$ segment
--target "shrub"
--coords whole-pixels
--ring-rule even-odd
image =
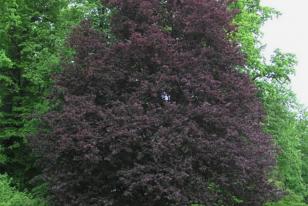
[[[15,188],[10,185],[11,181],[6,175],[0,175],[0,206],[46,206],[45,202],[39,199],[33,197],[29,194],[17,191]]]

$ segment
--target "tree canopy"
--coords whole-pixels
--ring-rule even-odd
[[[0,7],[0,121],[0,205],[54,205],[189,205],[229,205],[306,206],[308,198],[307,187],[308,182],[307,111],[297,103],[296,97],[290,88],[290,76],[294,74],[296,62],[295,56],[277,49],[268,61],[262,53],[261,28],[264,22],[279,15],[278,11],[261,5],[259,0],[129,0],[125,1],[119,0],[2,0]],[[31,153],[30,141],[35,152]]]
[[[275,151],[270,136],[263,133],[261,123],[264,118],[261,104],[257,97],[257,89],[246,74],[240,73],[236,68],[245,64],[237,44],[229,40],[229,35],[235,30],[231,23],[235,12],[228,9],[228,2],[211,0],[182,2],[174,1],[150,1],[136,0],[127,2],[119,1],[105,1],[107,6],[116,10],[111,19],[111,30],[116,42],[108,42],[102,32],[93,30],[87,21],[74,30],[70,38],[70,45],[76,52],[74,60],[64,66],[64,70],[56,76],[55,97],[61,100],[56,108],[45,116],[42,131],[33,142],[42,158],[41,163],[44,169],[45,178],[51,186],[51,191],[57,204],[82,205],[184,205],[195,203],[210,205],[261,205],[279,195],[267,178],[275,163]]]

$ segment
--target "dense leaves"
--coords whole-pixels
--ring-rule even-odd
[[[246,67],[241,69],[248,73],[256,83],[259,89],[259,95],[261,98],[267,114],[267,119],[264,125],[265,131],[273,136],[279,148],[278,166],[272,176],[278,186],[287,192],[288,195],[276,205],[303,205],[304,205],[304,197],[307,196],[307,181],[305,182],[305,177],[307,165],[305,146],[307,141],[307,119],[304,114],[305,110],[297,102],[295,95],[290,88],[290,78],[294,73],[296,61],[293,54],[283,53],[280,49],[274,52],[270,61],[266,60],[262,53],[262,48],[264,47],[260,41],[262,34],[260,30],[263,23],[270,18],[274,17],[278,12],[270,8],[261,6],[259,1],[249,0],[241,0],[232,5],[240,10],[240,13],[236,16],[234,20],[239,29],[234,34],[234,38],[241,42],[241,48],[246,55],[247,59],[247,63]],[[275,205],[275,202],[270,205]]]
[[[36,198],[34,198],[30,195],[26,193],[18,192],[15,188],[11,186],[11,180],[5,175],[0,175],[0,205],[3,206],[46,206],[46,204],[43,200]]]
[[[60,69],[59,62],[62,55],[65,70],[57,78],[54,99],[60,103],[54,108],[54,113],[47,114],[42,140],[36,139],[36,146],[47,161],[45,175],[53,174],[50,178],[52,194],[63,201],[66,197],[74,202],[64,204],[101,205],[100,200],[111,201],[119,196],[122,202],[133,205],[140,204],[161,198],[164,204],[175,204],[176,195],[185,196],[176,201],[180,202],[185,198],[190,202],[205,202],[202,198],[213,197],[206,202],[211,205],[247,205],[251,197],[246,197],[253,189],[247,184],[241,184],[251,177],[238,180],[230,174],[241,167],[243,172],[251,172],[246,169],[252,160],[240,162],[245,166],[231,166],[231,162],[242,158],[242,148],[230,153],[238,143],[229,140],[230,132],[235,131],[242,135],[239,141],[246,141],[246,136],[241,133],[243,121],[233,124],[249,110],[238,109],[234,99],[224,95],[229,92],[242,100],[235,91],[240,85],[228,87],[236,82],[249,81],[245,75],[241,75],[240,81],[233,77],[238,75],[234,69],[248,74],[258,87],[257,94],[262,101],[267,115],[262,124],[263,130],[272,136],[278,148],[278,163],[269,180],[287,193],[281,201],[270,203],[271,206],[304,205],[308,198],[307,191],[308,177],[307,114],[297,103],[294,95],[290,90],[289,82],[296,62],[294,56],[277,50],[270,61],[266,61],[261,52],[263,48],[260,29],[263,23],[279,13],[270,8],[260,6],[260,0],[238,0],[229,5],[229,15],[223,9],[207,12],[216,5],[227,7],[225,1],[195,1],[190,5],[183,1],[105,1],[103,6],[96,0],[64,0],[58,1],[2,0],[0,7],[1,16],[0,21],[0,171],[15,177],[11,179],[1,175],[0,205],[32,205],[44,203],[22,192],[26,186],[36,197],[45,192],[44,186],[32,189],[34,182],[28,182],[37,172],[33,166],[33,159],[27,146],[27,135],[36,132],[37,115],[49,110],[50,104],[44,97],[49,93],[51,81],[50,74]],[[85,23],[73,32],[70,42],[71,47],[76,50],[76,56],[72,59],[73,51],[65,46],[65,39],[72,25],[78,23],[80,19],[91,19],[92,25]],[[227,40],[226,36],[240,43],[240,48],[245,56],[245,65],[237,51],[238,47]],[[243,194],[238,195],[238,191],[229,184],[232,180],[242,188]],[[233,19],[232,7],[239,10]],[[231,19],[237,26],[236,30],[229,24]],[[206,9],[196,4],[206,2]],[[113,15],[112,28],[108,19]],[[207,148],[206,152],[197,153],[202,148]],[[196,157],[207,163],[200,167],[204,162],[196,161]],[[228,118],[240,111],[231,121]],[[61,136],[55,136],[54,128]],[[201,80],[207,82],[196,86]],[[66,180],[62,186],[61,177]],[[79,196],[75,201],[69,198]],[[47,165],[51,162],[59,165]],[[148,139],[156,140],[150,143]],[[64,145],[58,148],[57,144]]]
[[[72,25],[79,23],[80,19],[89,18],[89,11],[98,8],[96,1],[78,1],[60,0],[56,1],[52,0],[41,1],[23,0],[2,0],[0,6],[0,11],[1,15],[0,22],[0,173],[7,173],[14,178],[14,182],[20,184],[21,187],[28,186],[29,181],[37,172],[33,165],[33,157],[31,157],[30,150],[26,147],[27,143],[27,136],[36,132],[37,119],[36,117],[49,109],[49,103],[45,98],[48,93],[51,82],[51,73],[61,69],[59,64],[61,55],[66,57],[72,52],[64,46],[65,39]],[[97,17],[100,15],[95,13],[91,17]]]
[[[58,55],[55,51],[57,42],[55,25],[57,22],[60,10],[65,5],[65,1],[40,1],[18,0],[2,0],[0,7],[1,16],[0,23],[0,146],[1,150],[0,173],[6,172],[15,177],[22,184],[36,173],[32,166],[33,160],[30,156],[29,151],[25,146],[27,140],[26,136],[30,133],[34,131],[35,121],[32,121],[33,115],[37,115],[46,109],[46,103],[43,97],[50,82],[49,74],[53,71],[57,69],[58,59]]]
[[[205,0],[175,1],[155,1],[133,0],[127,1],[109,0],[104,3],[115,11],[111,21],[111,29],[115,43],[110,43],[107,36],[91,28],[90,23],[86,21],[73,31],[69,44],[76,52],[75,60],[64,63],[64,70],[56,78],[54,98],[60,100],[55,108],[44,117],[41,133],[33,139],[33,145],[42,157],[41,165],[44,169],[44,174],[51,187],[50,191],[57,205],[138,205],[142,206],[187,205],[194,203],[209,205],[241,205],[260,206],[267,201],[277,198],[277,193],[267,178],[275,162],[271,137],[263,133],[261,123],[264,119],[261,105],[257,97],[257,90],[247,75],[238,72],[237,67],[245,65],[238,46],[230,41],[229,37],[235,29],[231,22],[235,12],[228,8],[228,1]]]
[[[301,133],[301,142],[302,160],[303,161],[302,168],[303,180],[306,187],[307,189],[308,187],[308,125],[308,114],[307,110],[306,110],[300,122],[300,126],[298,128],[299,131],[303,131]],[[308,192],[306,189],[304,199],[305,197],[305,203],[308,204]]]

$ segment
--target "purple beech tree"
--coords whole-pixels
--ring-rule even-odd
[[[232,205],[253,206],[262,206],[266,201],[276,199],[278,193],[268,180],[268,176],[275,163],[275,150],[270,137],[262,132],[261,125],[264,116],[261,105],[256,95],[256,88],[247,75],[239,73],[235,68],[246,64],[237,44],[229,40],[229,34],[235,30],[231,23],[235,11],[228,10],[228,4],[232,1],[221,0],[107,0],[103,3],[115,12],[110,22],[115,42],[109,42],[102,32],[93,30],[89,22],[84,22],[73,31],[69,41],[71,46],[76,52],[74,61],[64,64],[64,70],[56,78],[54,98],[60,100],[56,107],[43,118],[42,132],[33,139],[33,144],[40,156],[45,178],[48,182],[56,205],[67,206],[187,206],[194,203],[210,206]]]

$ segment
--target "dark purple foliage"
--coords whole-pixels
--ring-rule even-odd
[[[44,129],[51,129],[48,133],[43,132],[34,139],[34,145],[42,157],[41,164],[57,205],[66,206],[186,206],[192,203],[201,203],[207,206],[231,206],[235,205],[250,206],[259,206],[276,196],[275,190],[266,178],[275,163],[271,138],[262,132],[261,123],[263,116],[261,105],[256,96],[256,88],[246,75],[236,71],[236,67],[244,65],[244,61],[237,45],[229,40],[228,36],[234,29],[230,23],[235,12],[227,10],[227,4],[231,1],[219,0],[105,0],[106,5],[118,9],[111,21],[112,31],[117,41],[109,44],[100,32],[92,30],[89,22],[83,22],[71,35],[70,44],[76,51],[75,62],[66,64],[64,70],[56,79],[57,98],[63,99],[58,109],[46,114]]]

